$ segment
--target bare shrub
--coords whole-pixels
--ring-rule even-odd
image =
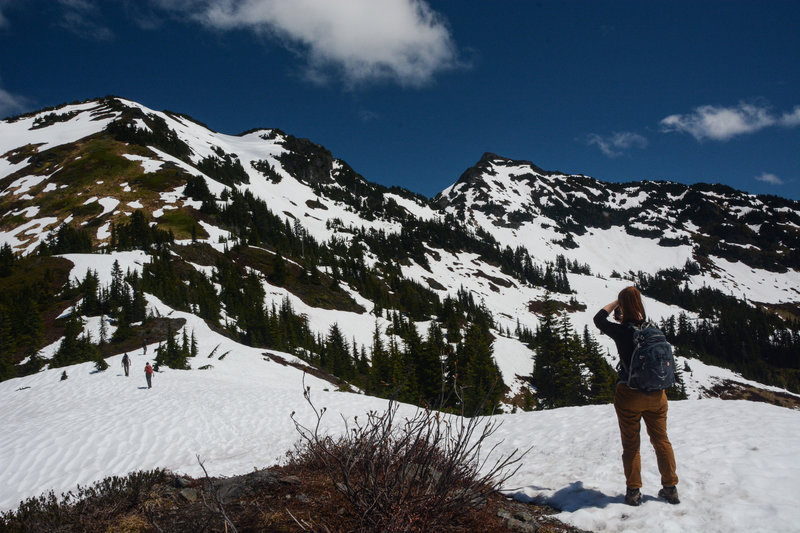
[[[301,439],[291,458],[294,462],[312,464],[325,472],[349,505],[349,511],[357,520],[361,531],[400,532],[438,530],[457,521],[485,503],[488,496],[499,489],[521,466],[520,462],[529,450],[522,452],[516,449],[508,456],[496,454],[500,441],[487,450],[488,440],[501,425],[494,419],[449,415],[429,409],[417,408],[413,416],[398,420],[398,403],[392,399],[384,412],[370,411],[363,422],[356,417],[352,426],[344,419],[346,433],[336,438],[322,434],[320,427],[326,408],[318,409],[311,400],[310,387],[305,387],[304,397],[313,410],[316,421],[311,428],[300,423],[292,412],[292,419]]]
[[[167,472],[158,470],[134,472],[124,477],[114,476],[106,478],[89,486],[78,486],[75,492],[62,493],[60,499],[52,490],[46,494],[23,501],[16,510],[3,513],[0,517],[0,531],[93,531],[106,529],[101,526],[126,512],[135,511],[146,498],[149,491],[153,486],[164,481]]]

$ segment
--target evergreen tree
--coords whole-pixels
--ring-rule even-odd
[[[73,307],[72,312],[66,320],[64,332],[64,336],[58,349],[53,356],[51,363],[51,368],[61,367],[82,362],[91,361],[97,361],[102,358],[96,345],[94,345],[88,337],[82,336],[83,330],[83,323],[78,314],[77,309]]]
[[[533,345],[536,354],[532,376],[532,380],[537,392],[537,399],[540,407],[545,408],[553,407],[555,403],[554,399],[559,393],[556,387],[557,362],[562,356],[562,349],[556,326],[556,310],[555,303],[546,293],[541,314],[535,336]]]
[[[328,335],[323,350],[321,361],[322,367],[336,376],[342,379],[347,380],[353,377],[354,373],[354,368],[347,343],[338,326],[335,322],[329,329]]]
[[[111,339],[113,343],[119,343],[133,336],[135,333],[127,314],[125,311],[121,311],[117,319],[117,327],[113,334]]]
[[[443,380],[441,364],[441,356],[445,345],[443,333],[437,322],[432,321],[428,329],[426,341],[422,343],[421,350],[416,360],[416,372],[420,398],[428,405],[437,406],[442,400],[442,388]]]
[[[101,346],[107,343],[108,339],[108,335],[106,323],[106,316],[101,314],[100,320],[99,343]]]
[[[15,377],[16,373],[13,359],[16,348],[14,338],[11,334],[11,322],[8,310],[5,305],[0,305],[0,381],[4,381],[11,378]]]
[[[368,383],[368,390],[381,396],[386,396],[391,386],[392,375],[392,371],[388,353],[385,348],[381,338],[380,328],[376,320],[373,335],[373,341],[371,349],[371,368],[370,377]]]
[[[102,307],[99,295],[99,278],[96,271],[87,270],[85,277],[80,286],[80,289],[83,294],[83,299],[80,310],[83,315],[88,316],[96,316],[101,313]]]
[[[198,353],[198,346],[194,331],[193,329],[192,332],[190,342],[189,356],[192,357],[196,357]]]
[[[468,416],[493,413],[498,407],[505,388],[499,370],[492,356],[491,345],[491,339],[488,331],[477,324],[473,323],[468,329],[463,342],[459,345],[458,358],[460,365],[459,382],[457,386],[461,394],[463,413]]]
[[[595,404],[613,403],[617,377],[615,372],[602,355],[599,343],[594,338],[589,332],[588,326],[584,326],[582,346],[586,364],[590,372],[588,391],[589,402]]]
[[[172,325],[171,319],[167,324],[167,336],[164,344],[160,344],[156,351],[155,366],[156,371],[161,365],[175,369],[189,369],[190,367],[187,359],[190,355],[188,342],[182,346],[178,343]],[[186,340],[185,333],[185,329],[183,339]]]
[[[286,262],[280,253],[277,253],[274,257],[272,272],[269,277],[269,281],[273,284],[279,286],[283,286],[286,282],[287,271],[286,270]]]
[[[4,243],[0,249],[0,278],[11,276],[12,268],[16,262],[16,257],[11,247],[8,243]]]

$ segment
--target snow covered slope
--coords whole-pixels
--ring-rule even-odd
[[[147,356],[134,352],[132,377],[122,375],[119,355],[109,359],[111,369],[97,374],[89,363],[67,368],[68,380],[60,381],[62,369],[46,370],[36,375],[0,383],[0,401],[5,429],[0,436],[0,510],[15,508],[22,499],[53,488],[57,493],[110,476],[159,466],[195,476],[202,474],[196,458],[198,454],[212,475],[234,475],[276,463],[298,438],[289,419],[293,410],[305,421],[311,414],[302,398],[301,371],[264,360],[262,351],[234,345],[195,324],[202,347],[191,371],[166,370],[155,375],[153,389],[146,389],[142,369]],[[534,446],[520,470],[505,488],[518,499],[548,502],[564,510],[558,518],[592,531],[701,531],[709,533],[795,531],[800,518],[795,499],[800,490],[800,460],[795,452],[800,433],[800,412],[746,401],[690,400],[670,403],[670,436],[676,451],[682,503],[676,507],[655,499],[659,484],[654,455],[645,440],[643,447],[644,503],[637,509],[623,504],[624,484],[617,427],[612,405],[594,406],[501,416],[503,424],[497,435],[502,453]],[[362,395],[331,391],[328,383],[306,376],[316,403],[329,409],[325,419],[331,432],[343,431],[339,414],[349,417],[385,407],[385,401]],[[222,360],[207,357],[208,347],[221,343],[231,353]],[[210,363],[214,368],[199,371],[198,367]],[[413,407],[404,405],[400,413],[409,413]]]
[[[218,196],[228,185],[249,192],[268,203],[273,212],[300,224],[315,238],[323,242],[332,236],[331,223],[344,227],[359,226],[397,232],[400,224],[389,217],[371,221],[360,215],[356,205],[346,205],[337,193],[351,189],[366,198],[372,195],[398,212],[431,219],[435,212],[424,199],[402,189],[388,190],[367,182],[342,161],[334,158],[323,147],[276,130],[261,129],[235,136],[218,133],[186,116],[166,111],[155,111],[130,100],[111,97],[34,113],[0,123],[0,204],[7,217],[0,222],[0,239],[29,254],[41,241],[42,235],[67,220],[84,225],[94,220],[98,226],[140,208],[158,220],[169,210],[202,206],[181,195],[187,176],[202,176],[212,194]],[[75,214],[49,200],[51,196],[66,194],[82,200],[73,207],[103,204],[102,214],[85,207]],[[102,225],[93,236],[99,242],[106,242],[110,236]],[[76,179],[76,175],[96,178],[89,183]],[[110,138],[127,140],[128,145],[112,142]],[[171,187],[174,174],[183,177]],[[155,181],[165,184],[152,190]],[[100,153],[103,159],[89,157]],[[147,146],[143,151],[136,143]]]

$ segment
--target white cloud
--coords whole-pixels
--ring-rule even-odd
[[[800,126],[800,106],[795,106],[792,112],[788,112],[783,115],[780,120],[781,125],[788,127]]]
[[[107,41],[114,38],[113,32],[107,27],[99,21],[100,17],[97,7],[88,0],[58,0],[63,10],[63,18],[59,25],[80,37],[98,41]]]
[[[359,119],[363,122],[366,123],[375,121],[380,120],[381,116],[379,113],[369,110],[363,109],[358,112]]]
[[[435,74],[458,65],[457,51],[448,27],[442,17],[421,0],[228,0],[213,2],[206,0],[153,0],[162,8],[180,12],[210,28],[223,30],[246,29],[277,38],[282,44],[305,58],[305,75],[309,80],[326,81],[334,74],[341,77],[346,84],[352,86],[375,80],[390,80],[404,85],[419,86],[430,82]]]
[[[15,95],[5,90],[0,85],[0,118],[12,115],[23,111],[28,106],[28,100],[21,96]]]
[[[608,136],[603,136],[593,133],[588,136],[587,141],[588,145],[597,145],[606,156],[614,158],[623,155],[625,151],[635,147],[638,148],[645,148],[648,143],[646,138],[638,134],[631,132],[615,132]]]
[[[755,177],[756,180],[759,181],[774,185],[781,185],[785,182],[780,178],[773,174],[764,172],[759,176]]]
[[[4,13],[4,10],[7,14],[7,6],[11,6],[10,0],[0,0],[0,29],[11,27],[9,21],[7,17]]]
[[[780,117],[776,117],[767,106],[745,103],[741,103],[737,106],[731,107],[722,107],[707,105],[695,108],[692,113],[671,115],[659,121],[663,132],[671,132],[688,133],[700,142],[707,139],[723,141],[738,135],[753,133],[768,127],[779,125],[787,127],[792,127],[800,125],[800,106],[795,107],[793,111],[785,114]]]

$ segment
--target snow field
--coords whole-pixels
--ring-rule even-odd
[[[0,474],[0,509],[14,509],[21,499],[52,489],[58,493],[114,475],[159,467],[194,476],[203,474],[197,462],[198,454],[212,475],[235,475],[277,463],[299,438],[289,416],[294,410],[303,423],[312,423],[312,413],[302,397],[302,371],[265,360],[264,350],[246,347],[211,331],[200,318],[173,310],[149,295],[147,304],[161,315],[187,319],[186,332],[194,332],[199,344],[199,356],[190,360],[193,371],[165,369],[154,376],[154,389],[146,389],[142,370],[156,346],[129,353],[133,360],[131,377],[123,377],[120,354],[107,359],[111,368],[98,374],[91,363],[50,370],[0,383],[0,403],[7,430],[0,435],[0,464],[7,465]],[[622,504],[624,488],[617,423],[612,405],[603,405],[500,416],[503,424],[489,445],[502,440],[498,450],[504,454],[534,446],[519,470],[507,483],[506,490],[518,498],[544,501],[564,510],[558,518],[593,531],[792,531],[800,521],[800,511],[793,502],[800,487],[800,462],[793,450],[800,435],[800,412],[761,404],[706,400],[672,402],[669,420],[670,436],[676,451],[682,504],[674,507],[654,499],[660,484],[654,455],[644,434],[642,452],[645,500],[639,509]],[[344,428],[340,415],[349,418],[386,407],[386,401],[362,395],[335,392],[329,383],[306,376],[316,406],[329,408],[322,425],[326,431],[341,432]],[[123,270],[139,267],[147,259],[140,251],[98,256],[73,254],[66,257],[76,263],[71,278],[81,280],[87,267],[97,268],[102,285],[110,283],[111,263],[118,258]],[[529,350],[513,338],[496,337],[494,354],[509,385],[514,373],[527,374],[533,366]],[[372,333],[373,317],[351,313],[353,320],[343,320],[333,311],[324,320],[336,319],[347,336],[357,327]],[[614,297],[625,281],[609,279],[608,294],[593,292],[587,304],[598,308]],[[710,382],[719,370],[690,361],[699,382]],[[652,316],[668,311],[645,302]],[[413,413],[413,406],[401,406],[401,416]],[[290,361],[301,362],[289,354],[280,354]],[[99,327],[94,321],[86,326],[94,331]],[[60,381],[61,372],[66,371],[69,379]]]
[[[110,370],[97,374],[88,363],[0,383],[0,400],[7,429],[0,437],[0,463],[7,465],[0,475],[0,509],[14,509],[21,499],[53,488],[57,493],[113,475],[122,475],[135,470],[163,467],[194,476],[202,475],[196,456],[200,456],[211,475],[235,475],[277,463],[298,439],[289,415],[294,411],[303,423],[312,423],[312,413],[302,397],[301,371],[263,360],[259,351],[241,347],[220,360],[206,356],[216,341],[201,333],[200,355],[191,362],[194,368],[210,363],[213,369],[181,371],[167,369],[154,375],[153,389],[146,389],[142,369],[148,358],[138,350],[133,354],[132,377],[123,377],[119,355],[108,359]],[[615,532],[630,531],[798,531],[800,510],[794,503],[800,487],[800,460],[794,450],[800,435],[800,412],[743,401],[695,400],[670,403],[669,432],[676,453],[682,503],[675,507],[655,499],[660,484],[654,454],[643,433],[642,452],[644,504],[637,509],[622,504],[624,489],[618,430],[612,405],[580,407],[499,416],[500,427],[488,445],[500,441],[499,454],[534,447],[504,489],[519,499],[546,502],[564,510],[558,517],[586,530]],[[329,408],[322,427],[337,434],[345,429],[340,414],[348,418],[387,406],[385,400],[349,393],[325,392],[331,385],[307,376],[316,406]],[[401,417],[413,413],[412,406],[401,406]],[[60,382],[61,371],[66,369],[69,379]]]
[[[503,425],[498,432],[505,453],[516,447],[534,446],[521,469],[509,482],[509,492],[520,498],[548,503],[563,510],[559,518],[581,528],[599,532],[651,531],[678,532],[745,532],[800,531],[800,510],[795,503],[800,490],[800,460],[796,453],[796,443],[800,437],[800,412],[758,403],[706,399],[671,402],[668,418],[668,431],[676,456],[681,504],[674,506],[657,499],[660,481],[654,452],[643,428],[642,445],[643,504],[638,509],[623,504],[625,482],[615,413],[612,405],[565,408],[542,412],[502,415]]]

